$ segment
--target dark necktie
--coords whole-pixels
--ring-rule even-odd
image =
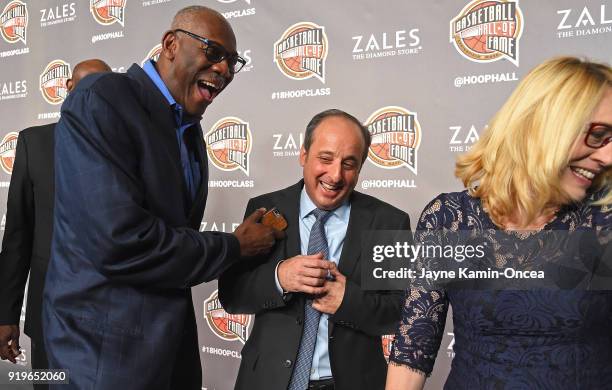
[[[296,361],[288,390],[304,390],[308,388],[310,373],[317,336],[319,321],[321,316],[320,312],[312,308],[312,299],[307,299],[305,303],[304,322],[304,328]],[[308,245],[307,255],[310,255],[319,253],[323,253],[324,259],[329,259],[329,252],[327,240],[325,234],[324,225],[333,212],[319,209],[316,209],[311,213],[317,218],[311,230]]]

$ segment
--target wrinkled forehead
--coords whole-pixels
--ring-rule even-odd
[[[229,52],[236,52],[236,38],[230,24],[220,15],[207,12],[200,12],[191,19],[190,25],[185,29],[205,38],[215,41],[225,47]]]
[[[316,145],[317,149],[341,149],[347,152],[354,153],[360,156],[364,152],[365,146],[365,141],[359,127],[350,120],[341,116],[332,116],[324,118],[314,130],[312,136],[312,146]]]

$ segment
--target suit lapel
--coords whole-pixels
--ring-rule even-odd
[[[300,254],[300,245],[299,214],[300,196],[303,186],[303,181],[301,181],[287,189],[285,196],[278,205],[271,205],[277,207],[280,212],[284,215],[288,223],[286,231],[285,250],[285,254],[288,258]]]
[[[166,99],[153,82],[140,66],[133,64],[128,71],[128,76],[138,83],[141,87],[136,91],[140,94],[139,99],[143,102],[149,113],[153,125],[152,130],[160,130],[156,132],[160,137],[173,165],[176,174],[180,180],[185,199],[190,199],[190,195],[184,179],[184,175],[182,170],[175,123],[174,114]]]
[[[353,192],[351,202],[351,209],[347,231],[345,238],[341,255],[338,266],[340,272],[348,278],[352,274],[361,254],[362,233],[371,227],[373,216],[371,209],[367,205],[367,199],[358,193]]]
[[[182,171],[180,163],[180,157],[176,135],[176,126],[173,112],[166,99],[145,72],[138,65],[133,64],[128,71],[128,75],[140,84],[141,101],[143,101],[151,117],[152,123],[162,130],[160,134],[176,168],[182,176]]]
[[[357,192],[353,192],[351,199],[351,209],[347,231],[345,238],[341,255],[338,266],[339,270],[348,280],[353,273],[361,254],[361,245],[363,232],[371,228],[373,217],[372,211],[368,206],[367,199]],[[328,336],[332,335],[335,324],[332,320],[328,322]]]
[[[195,224],[199,225],[202,218],[206,203],[208,191],[208,161],[205,142],[203,138],[201,127],[198,131],[197,141],[195,143],[195,152],[200,167],[201,179],[200,184],[191,208],[189,215],[189,219],[190,225]]]

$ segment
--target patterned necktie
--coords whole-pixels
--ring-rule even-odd
[[[308,386],[313,357],[321,313],[312,308],[312,299],[307,299],[305,304],[304,317],[304,328],[296,361],[288,390],[306,390]],[[307,255],[310,255],[319,253],[323,253],[324,259],[329,259],[329,252],[327,240],[325,234],[324,225],[333,212],[319,209],[316,209],[311,213],[317,218],[311,230],[308,245]]]

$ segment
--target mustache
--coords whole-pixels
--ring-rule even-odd
[[[214,72],[210,73],[199,74],[197,77],[197,81],[205,81],[214,84],[215,86],[218,90],[222,90],[226,86],[228,82],[225,77],[222,76]]]

